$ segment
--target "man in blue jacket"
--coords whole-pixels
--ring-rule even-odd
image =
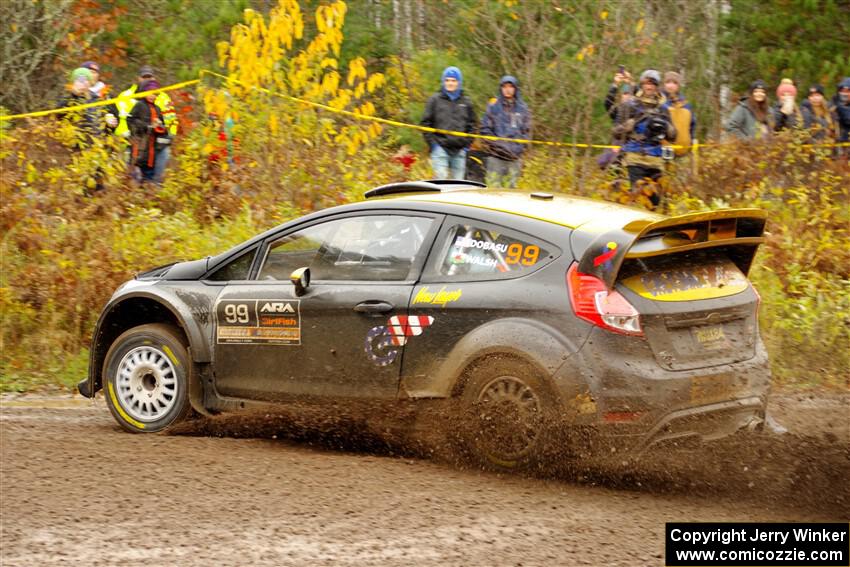
[[[514,76],[506,75],[500,79],[498,98],[488,105],[482,123],[481,134],[505,138],[528,140],[531,126],[531,117],[529,109],[521,97],[518,80]],[[487,160],[488,184],[497,185],[514,188],[521,171],[521,157],[526,148],[527,144],[505,141],[488,141],[488,155]]]
[[[428,99],[420,125],[441,130],[475,134],[477,123],[476,116],[472,102],[463,92],[461,71],[456,67],[450,66],[443,71],[441,79],[442,89]],[[474,138],[457,136],[441,133],[425,132],[424,137],[431,151],[431,160],[434,177],[438,179],[464,179],[465,175],[467,150]]]

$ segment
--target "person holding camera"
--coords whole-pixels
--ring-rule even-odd
[[[672,159],[672,152],[666,152],[662,146],[663,141],[675,140],[676,134],[669,111],[665,105],[666,99],[660,92],[661,76],[658,71],[650,69],[643,72],[639,79],[639,89],[633,98],[618,111],[617,122],[614,128],[614,137],[623,141],[621,152],[627,169],[633,193],[640,192],[642,188],[653,207],[659,205],[660,197],[654,185],[662,178],[665,159]]]

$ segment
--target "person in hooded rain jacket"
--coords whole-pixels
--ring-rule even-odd
[[[767,98],[767,84],[761,80],[757,80],[751,84],[748,96],[742,97],[730,116],[726,124],[725,129],[728,133],[742,140],[755,139],[762,139],[770,136],[773,129],[773,118]]]
[[[464,94],[462,72],[456,67],[450,66],[443,71],[441,79],[441,90],[430,97],[426,104],[425,111],[420,124],[427,127],[443,130],[467,133],[476,133],[477,119],[472,101]],[[474,138],[449,135],[441,133],[425,132],[424,137],[430,149],[433,174],[436,179],[464,179],[466,167],[466,154]]]
[[[531,115],[528,107],[521,97],[518,80],[514,76],[507,75],[501,78],[499,85],[499,93],[495,101],[488,104],[480,130],[481,134],[504,138],[528,140],[531,127]],[[487,141],[488,155],[486,160],[488,184],[499,185],[514,188],[521,171],[522,157],[527,145],[509,141]]]
[[[149,181],[162,182],[156,176],[156,162],[158,154],[170,146],[171,140],[167,127],[163,111],[156,103],[156,95],[152,94],[138,100],[127,117],[127,123],[131,136],[131,164],[139,168],[142,182]],[[153,91],[161,87],[156,80],[148,80],[139,87],[139,92]]]

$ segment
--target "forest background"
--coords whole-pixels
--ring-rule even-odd
[[[86,60],[97,60],[114,95],[131,84],[141,64],[153,65],[162,85],[197,78],[203,68],[221,73],[224,78],[205,75],[199,86],[172,93],[182,122],[165,185],[137,188],[127,180],[117,141],[105,137],[81,152],[72,151],[78,135],[69,123],[51,117],[0,122],[0,222],[2,233],[0,390],[25,390],[46,385],[70,387],[86,373],[90,335],[100,309],[118,283],[149,266],[220,252],[264,229],[314,209],[360,199],[364,190],[385,182],[431,176],[420,132],[359,120],[292,101],[288,96],[360,114],[417,124],[427,97],[438,89],[441,69],[455,64],[464,71],[464,87],[481,113],[505,72],[517,76],[534,115],[533,138],[572,143],[609,143],[610,122],[601,103],[613,75],[621,64],[636,75],[646,68],[680,71],[698,117],[697,139],[712,143],[678,165],[665,206],[669,214],[731,206],[756,206],[769,210],[769,241],[761,250],[751,276],[762,297],[761,320],[777,384],[850,388],[850,261],[847,164],[832,159],[832,149],[806,147],[807,135],[791,132],[767,144],[721,143],[722,119],[757,77],[777,85],[781,77],[792,77],[802,93],[811,83],[822,83],[831,97],[840,78],[850,74],[850,2],[835,0],[576,1],[458,0],[355,0],[347,3],[285,0],[7,0],[0,4],[0,115],[53,107],[70,71]],[[596,167],[599,149],[534,147],[529,153],[520,186],[621,201],[612,174]],[[391,158],[405,144],[420,157],[410,172]],[[221,141],[222,120],[232,120],[235,145]],[[91,196],[95,175],[105,178],[106,190]]]

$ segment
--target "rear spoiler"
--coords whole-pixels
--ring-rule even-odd
[[[766,240],[763,236],[767,213],[760,209],[746,208],[742,209],[728,209],[688,214],[657,220],[635,220],[618,229],[606,232],[594,239],[583,254],[579,263],[579,271],[600,278],[609,289],[613,288],[623,261],[709,248],[726,247],[737,252],[730,259],[747,275],[758,246]]]

